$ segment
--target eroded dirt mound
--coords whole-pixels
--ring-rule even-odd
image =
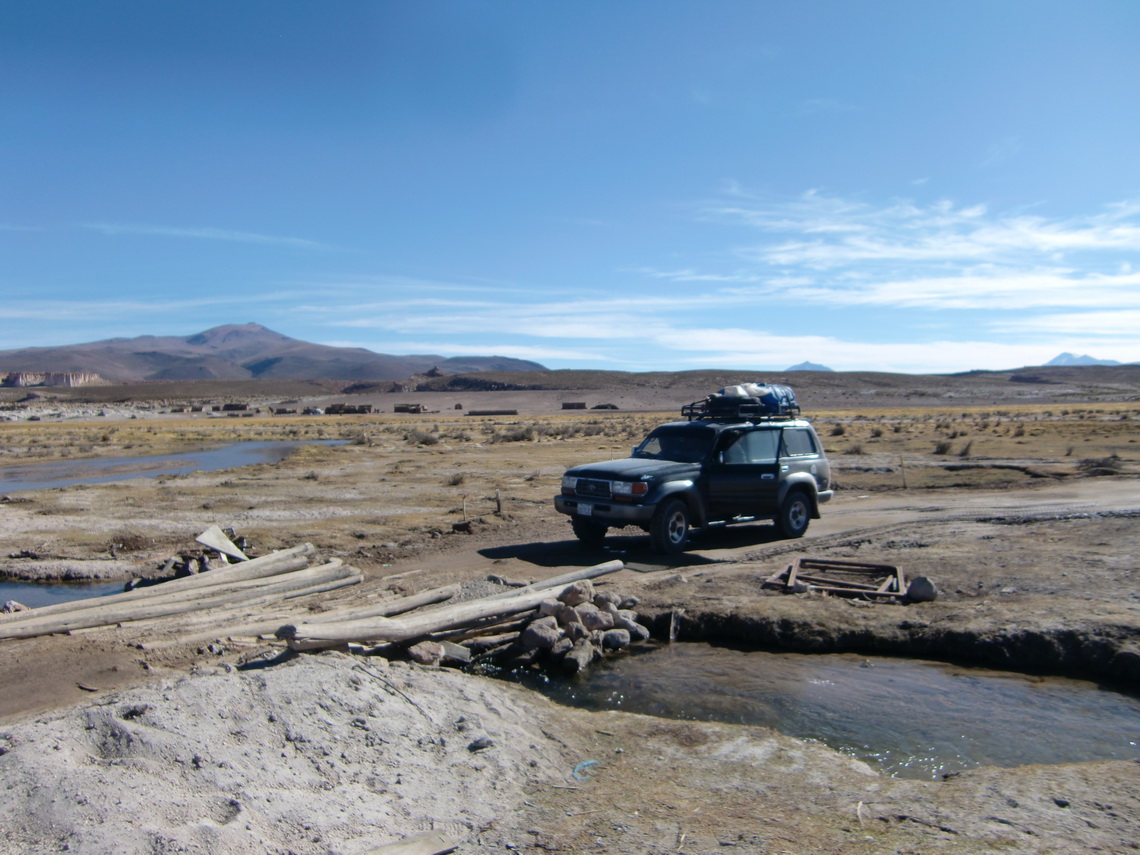
[[[0,850],[7,853],[77,851],[86,853],[161,852],[234,853],[360,851],[433,827],[467,836],[522,801],[526,788],[564,773],[561,758],[514,687],[444,671],[428,672],[375,659],[362,664],[334,652],[258,670],[212,669],[172,682],[105,697],[93,704],[0,731],[0,775],[6,784],[0,808],[4,829]]]

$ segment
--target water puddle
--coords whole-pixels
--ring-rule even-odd
[[[213,471],[253,464],[280,461],[300,446],[316,444],[331,445],[344,444],[345,440],[299,440],[295,441],[272,441],[240,442],[165,455],[65,460],[16,466],[0,467],[0,494],[81,484],[101,483],[136,478],[183,474],[195,471]]]
[[[1140,759],[1140,697],[1100,689],[1096,684],[1077,680],[953,666],[934,662],[840,654],[816,655],[746,651],[700,643],[678,643],[608,660],[573,681],[544,681],[538,688],[558,702],[595,710],[616,709],[668,718],[761,725],[798,738],[814,739],[867,762],[889,776],[929,779],[980,765],[1013,766],[1111,759]]]
[[[30,608],[34,608],[123,592],[124,582],[70,583],[43,583],[0,581],[0,605],[12,599]]]

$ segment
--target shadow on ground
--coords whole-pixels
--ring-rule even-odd
[[[643,534],[609,535],[601,548],[588,547],[573,539],[522,543],[480,549],[478,554],[491,559],[515,559],[542,567],[560,567],[572,564],[587,566],[615,559],[623,561],[627,568],[639,572],[650,572],[672,568],[712,565],[729,559],[717,557],[716,552],[722,550],[735,550],[767,545],[782,539],[774,526],[765,524],[715,528],[694,533],[686,552],[675,556],[659,555],[651,550],[648,536]]]

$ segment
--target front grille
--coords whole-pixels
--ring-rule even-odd
[[[576,495],[582,497],[606,499],[611,498],[611,493],[610,482],[606,480],[599,480],[579,478],[577,482],[576,491]]]

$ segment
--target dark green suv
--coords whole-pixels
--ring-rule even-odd
[[[692,418],[659,426],[625,459],[577,466],[568,470],[562,478],[561,494],[555,497],[556,510],[569,516],[575,535],[585,544],[600,545],[608,529],[635,525],[649,533],[654,551],[673,555],[685,549],[691,529],[771,518],[785,537],[802,537],[811,519],[820,517],[819,507],[832,497],[829,464],[816,432],[807,420],[790,417],[762,417],[749,419]]]

